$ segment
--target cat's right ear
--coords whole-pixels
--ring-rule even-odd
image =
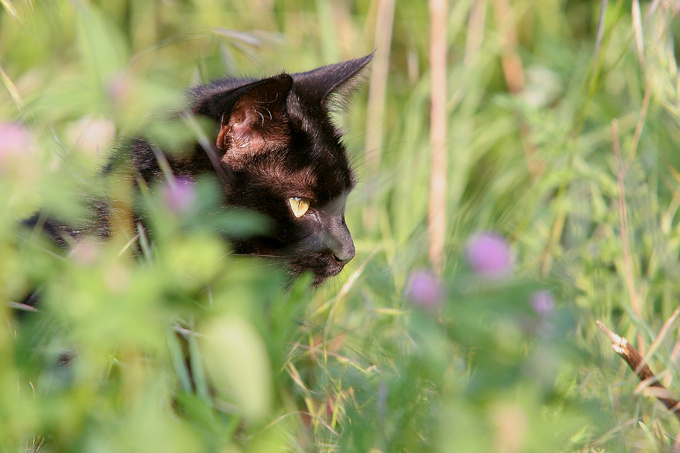
[[[303,73],[292,74],[296,85],[296,91],[303,92],[308,100],[328,108],[333,108],[335,104],[343,105],[345,99],[362,81],[362,75],[374,56],[375,52],[363,57],[328,65]]]
[[[226,106],[220,118],[220,128],[216,141],[216,146],[221,152],[237,154],[262,150],[265,145],[278,139],[285,140],[286,104],[293,82],[291,75],[283,74],[277,76],[255,82],[239,88],[232,99],[233,107]]]

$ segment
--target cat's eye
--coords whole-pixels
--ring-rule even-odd
[[[310,201],[308,198],[298,197],[293,197],[288,199],[288,202],[295,217],[299,218],[305,214],[308,210],[310,206]]]

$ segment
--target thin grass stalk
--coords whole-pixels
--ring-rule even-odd
[[[612,133],[613,147],[616,160],[617,176],[619,188],[619,214],[620,232],[623,250],[623,255],[626,283],[630,298],[632,311],[639,318],[641,315],[641,308],[635,282],[629,237],[629,233],[627,211],[625,196],[625,186],[624,181],[626,170],[623,164],[621,153],[619,138],[618,122],[616,119],[612,121]]]
[[[641,363],[638,367],[641,367],[649,363],[652,356],[656,351],[660,345],[664,343],[670,332],[675,326],[677,320],[680,315],[680,308],[677,308],[671,315],[664,323],[658,335],[652,342],[649,348],[646,352]]]
[[[646,119],[651,95],[653,77],[650,74],[645,91],[643,101],[635,131],[633,140],[629,152],[626,165],[629,166],[632,162],[635,156]]]
[[[644,69],[645,62],[644,55],[644,45],[642,25],[641,16],[640,5],[639,0],[633,0],[632,5],[632,19],[635,38],[636,48],[641,69],[645,70]]]
[[[396,0],[378,0],[378,7],[374,40],[376,51],[372,64],[372,75],[369,88],[366,125],[365,158],[367,169],[367,178],[372,180],[377,174],[380,167],[383,132],[386,90],[388,75],[393,26]],[[371,231],[377,226],[377,216],[374,205],[368,205],[364,213],[364,226]]]
[[[5,87],[17,108],[21,113],[25,113],[25,105],[23,100],[20,94],[18,89],[14,83],[6,73],[0,65],[0,80]]]
[[[8,0],[0,0],[0,4],[2,5],[5,10],[14,21],[20,24],[21,22],[19,15],[17,10],[13,4],[12,1]]]
[[[432,150],[428,224],[430,237],[429,252],[429,259],[435,271],[440,275],[443,265],[444,242],[446,227],[446,198],[447,176],[446,133],[446,101],[447,97],[446,82],[446,30],[447,4],[446,0],[430,0],[429,8],[431,29],[430,34],[431,94],[431,119],[430,138]]]
[[[594,55],[593,62],[597,63],[599,56],[604,35],[604,21],[608,0],[602,0],[598,22],[596,39]]]

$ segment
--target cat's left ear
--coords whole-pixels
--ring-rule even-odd
[[[285,106],[287,98],[293,82],[292,78],[285,73],[277,76],[255,82],[239,88],[235,97],[236,101],[230,111],[225,110],[221,116],[220,130],[215,144],[219,150],[225,152],[229,151],[233,154],[246,154],[261,150],[266,143],[275,141],[282,132],[280,129],[286,118]]]
[[[365,69],[372,60],[374,53],[367,55],[367,56],[325,66],[306,72],[292,75],[294,82],[295,90],[305,94],[307,98],[311,98],[316,102],[325,107],[329,107],[335,98],[344,98],[349,95],[355,87],[361,83],[363,79],[362,75]]]

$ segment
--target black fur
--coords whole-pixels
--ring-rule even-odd
[[[316,285],[338,273],[354,254],[354,244],[344,221],[344,197],[354,186],[355,180],[340,133],[331,121],[330,113],[335,105],[341,104],[361,78],[360,74],[373,57],[368,56],[297,74],[284,74],[262,79],[225,78],[190,90],[187,110],[214,123],[214,136],[210,137],[210,145],[195,144],[193,151],[181,157],[160,151],[175,177],[193,179],[206,174],[215,174],[222,185],[224,206],[244,208],[260,212],[272,219],[273,229],[269,235],[231,241],[235,252],[278,258],[286,263],[293,274],[312,271]],[[119,153],[106,168],[106,172],[115,173],[120,162],[130,162],[135,174],[150,186],[163,179],[157,148],[146,140],[135,140],[127,150]],[[95,231],[104,237],[109,234],[110,227],[105,203],[96,203],[95,220],[83,228],[68,227],[48,218],[41,222],[39,214],[25,222],[30,227],[44,229],[58,244],[67,245],[71,237],[76,239],[83,230]],[[309,211],[299,219],[294,216],[288,203],[290,197],[302,197],[312,200]],[[141,214],[135,214],[135,220],[143,222]]]

